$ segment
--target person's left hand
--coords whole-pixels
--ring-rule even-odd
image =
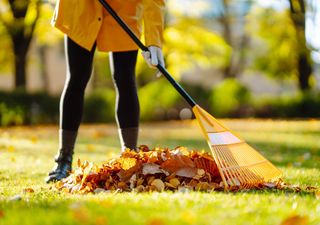
[[[154,68],[155,67],[159,64],[163,67],[165,67],[165,65],[163,55],[161,48],[160,48],[156,46],[150,46],[148,47],[149,51],[142,51],[142,54],[145,60],[149,66],[150,67]],[[157,75],[158,77],[161,76],[161,72],[158,72]]]

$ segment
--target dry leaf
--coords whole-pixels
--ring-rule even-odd
[[[172,155],[172,157],[161,164],[161,168],[171,173],[177,172],[179,169],[186,168],[194,168],[195,166],[192,160],[188,157],[184,155],[179,155],[175,154],[177,155]]]
[[[140,152],[136,152],[128,150],[124,151],[119,158],[114,158],[99,166],[93,164],[86,161],[82,162],[78,160],[78,167],[70,175],[70,176],[55,184],[55,189],[68,193],[81,193],[79,194],[91,193],[129,191],[134,190],[138,192],[158,191],[162,191],[167,189],[186,192],[192,190],[201,190],[205,191],[212,190],[223,190],[224,185],[220,176],[213,158],[206,152],[189,151],[184,147],[179,147],[173,150],[166,148],[157,148],[151,149],[147,146],[139,146]],[[288,185],[280,180],[275,183],[262,183],[250,188],[255,188],[260,189],[268,187],[273,187],[279,189],[290,188],[295,191],[301,190],[301,188]],[[232,191],[237,191],[246,188],[244,185],[240,187],[235,187]],[[317,189],[311,189],[307,189],[316,193]],[[232,182],[239,183],[234,178]]]
[[[179,176],[183,177],[192,178],[196,176],[197,174],[197,170],[196,168],[188,167],[184,167],[186,168],[182,168],[176,171],[176,175]]]
[[[160,168],[160,165],[153,163],[144,163],[143,165],[142,174],[144,175],[155,174],[159,173],[163,173],[167,175],[169,175],[169,173],[165,171]]]
[[[143,192],[145,189],[146,188],[142,185],[138,185],[140,186],[137,186],[136,191],[139,192]]]
[[[316,199],[318,199],[319,201],[320,197],[320,191],[319,191],[315,193]]]
[[[276,183],[275,183],[267,182],[269,183],[264,183],[264,186],[270,188],[275,188],[276,187]]]
[[[157,191],[163,191],[165,187],[165,186],[162,180],[158,179],[154,179],[151,183],[151,186],[155,187]]]
[[[1,209],[0,211],[0,219],[4,217],[5,215],[3,211]]]
[[[26,193],[34,193],[35,192],[34,189],[30,188],[27,188],[23,189],[23,192]]]
[[[290,216],[284,220],[282,221],[281,225],[307,225],[309,221],[308,216],[307,216],[294,215]]]
[[[165,224],[163,220],[161,219],[152,219],[145,224],[150,225],[164,225]]]
[[[180,181],[176,178],[172,178],[174,179],[170,179],[169,182],[172,186],[176,188],[180,185]]]
[[[133,158],[121,158],[117,161],[120,163],[123,170],[128,170],[133,167],[136,166],[137,162],[137,159]]]

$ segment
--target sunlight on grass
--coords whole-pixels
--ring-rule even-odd
[[[63,224],[88,224],[141,224],[152,225],[175,224],[248,224],[270,225],[279,224],[286,218],[297,215],[307,220],[309,224],[315,225],[320,224],[320,211],[319,194],[309,191],[303,191],[296,193],[289,191],[270,190],[233,193],[214,192],[210,193],[193,192],[181,193],[124,193],[89,195],[82,196],[58,193],[50,189],[51,186],[44,183],[44,178],[53,165],[53,157],[58,147],[57,136],[57,127],[45,126],[41,127],[26,127],[0,128],[0,224]],[[305,188],[309,186],[320,187],[320,148],[320,121],[307,121],[238,120],[222,120],[226,125],[234,130],[262,153],[284,172],[285,181]],[[180,122],[142,124],[140,138],[140,144],[147,144],[151,147],[155,146],[168,147],[185,146],[191,149],[208,150],[208,146],[195,122]],[[75,157],[94,162],[99,165],[109,159],[119,155],[119,146],[116,127],[112,125],[100,126],[90,126],[86,125],[81,127]],[[33,193],[26,192],[26,188],[32,188]],[[9,200],[18,196],[21,200]]]

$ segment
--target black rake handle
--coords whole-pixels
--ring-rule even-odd
[[[145,51],[149,51],[148,49],[140,40],[128,26],[117,14],[108,3],[104,0],[99,0],[99,1],[108,12],[117,22],[122,28],[131,38],[138,46],[141,50]],[[169,73],[162,65],[158,64],[156,67],[180,94],[188,103],[191,107],[195,107],[196,103],[187,92],[183,89],[179,83],[177,83]]]

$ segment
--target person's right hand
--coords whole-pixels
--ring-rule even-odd
[[[165,67],[165,65],[163,55],[161,48],[160,48],[156,46],[149,46],[148,49],[150,50],[146,51],[142,51],[142,53],[143,57],[149,66],[149,67],[154,68],[159,64],[163,67]],[[159,71],[157,74],[158,77],[161,76],[161,72]]]

